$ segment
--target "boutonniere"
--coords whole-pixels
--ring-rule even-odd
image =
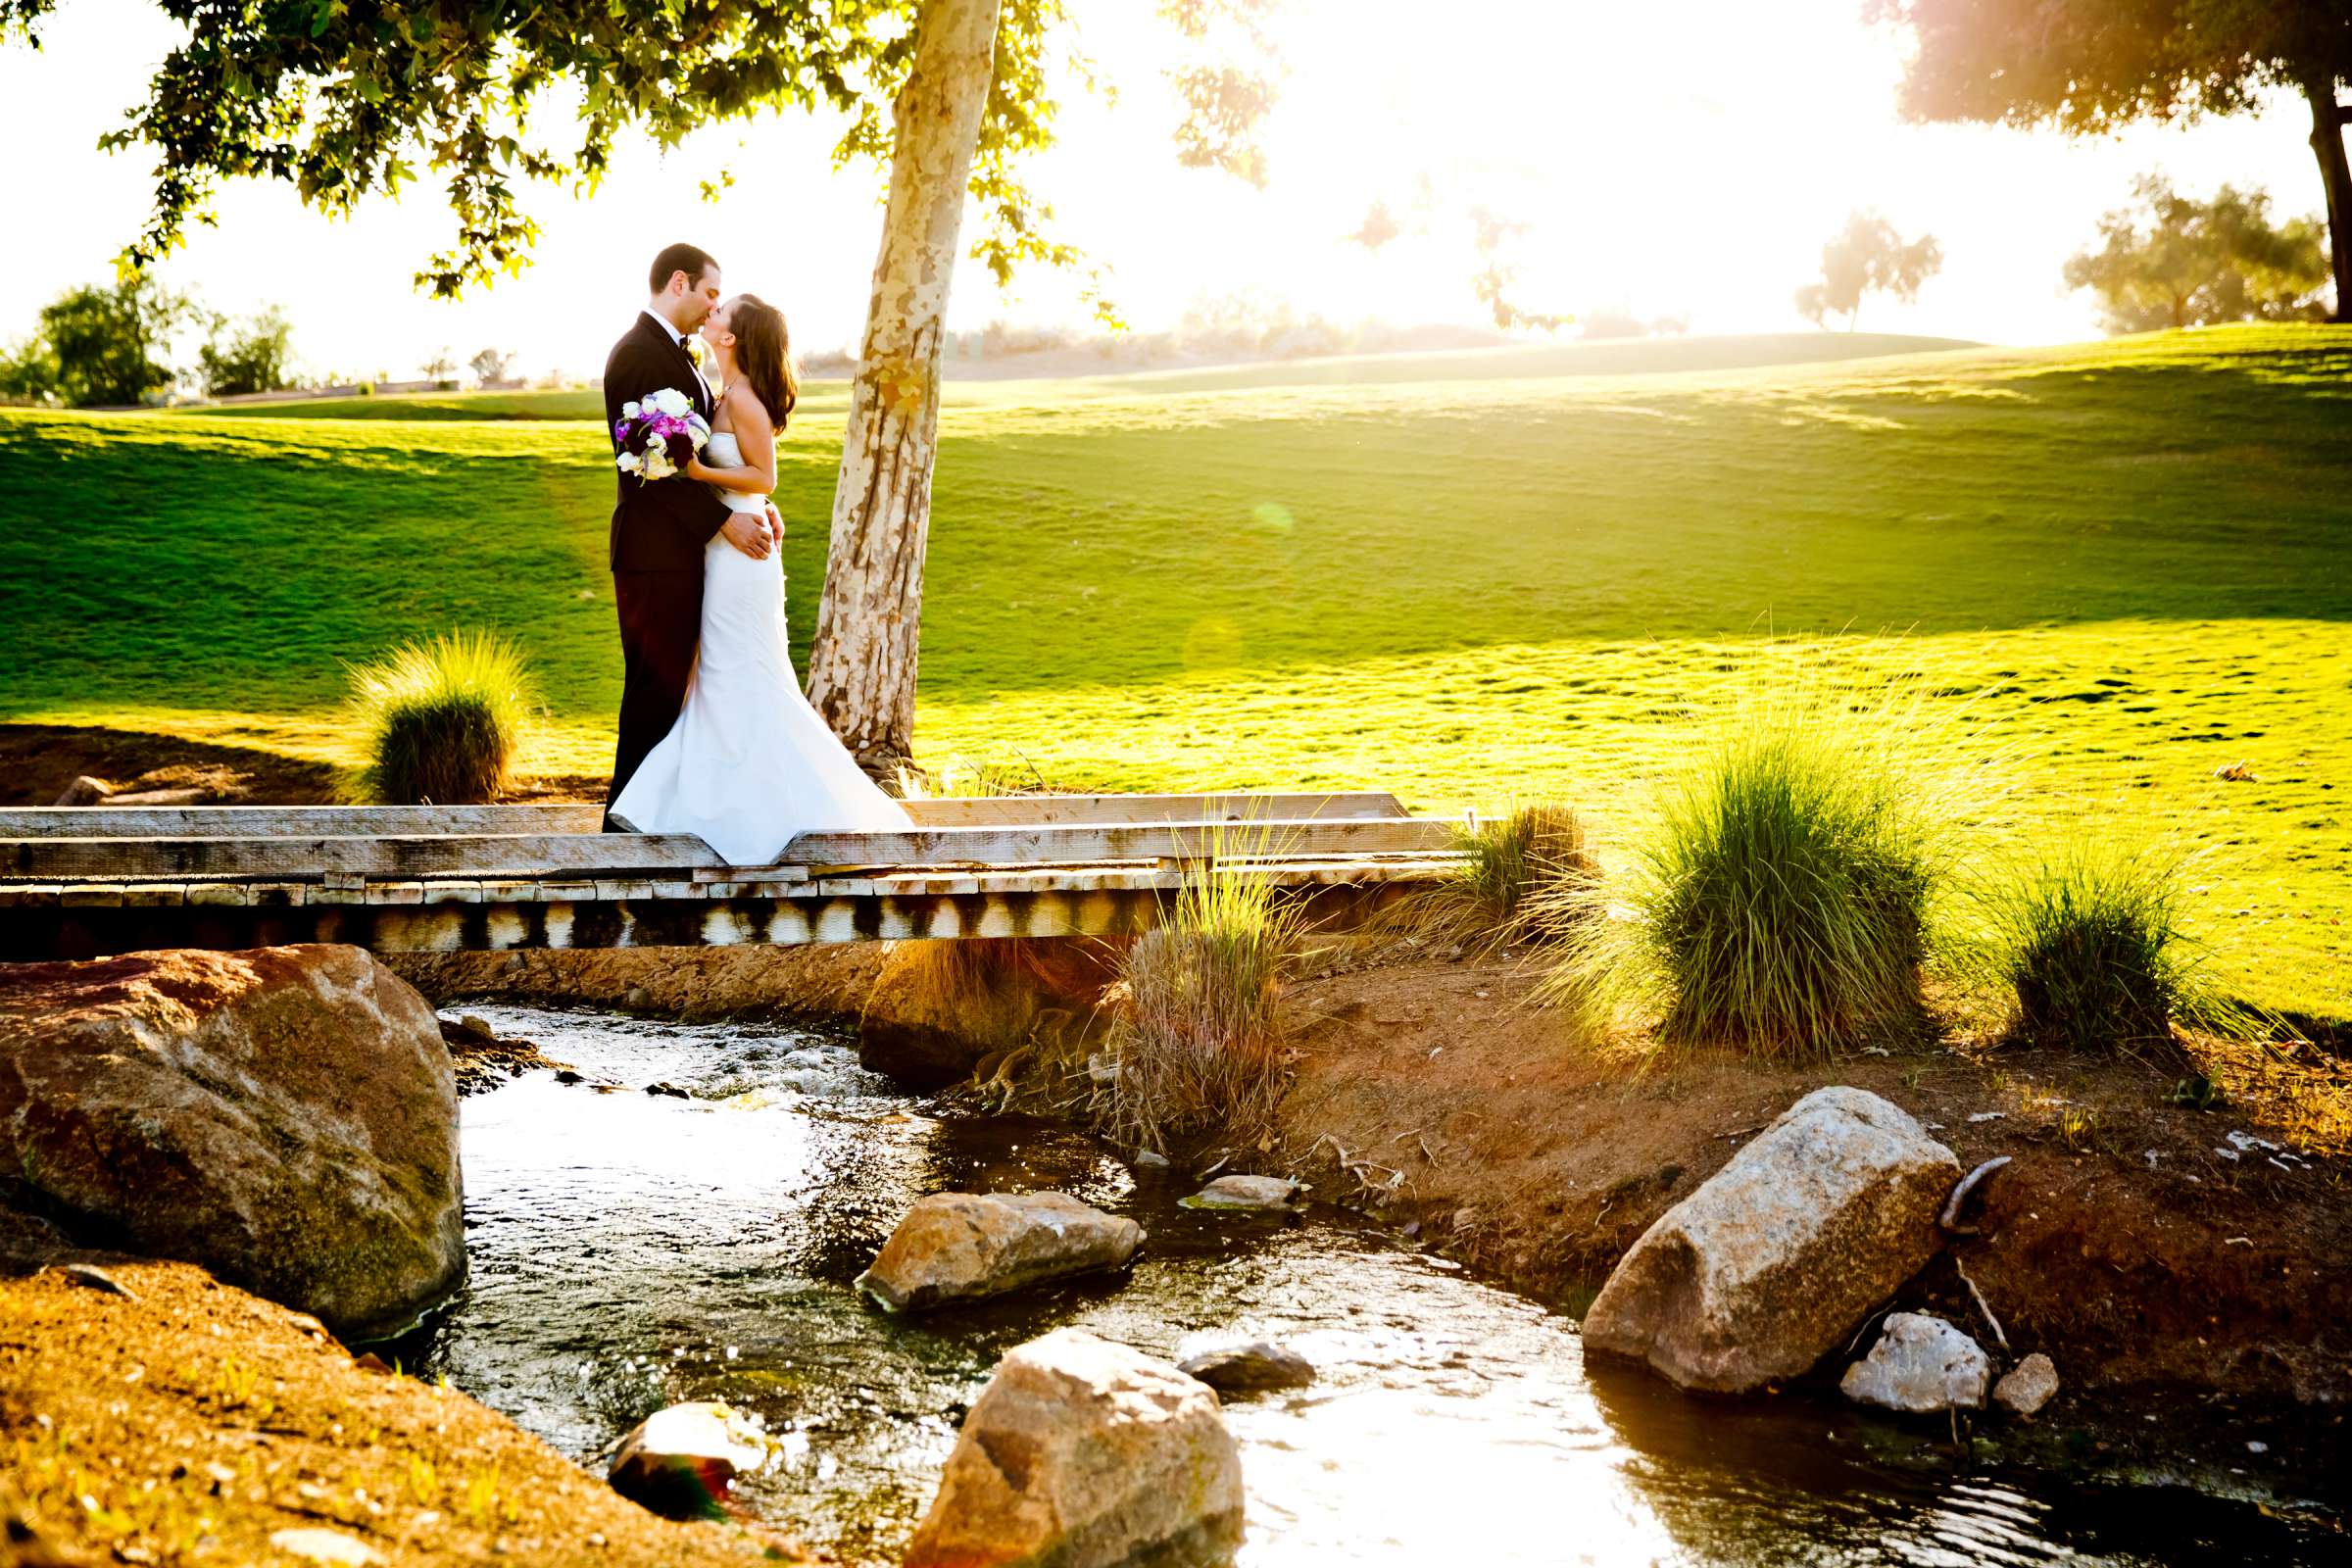
[[[707,369],[710,362],[710,349],[708,343],[698,334],[689,334],[686,338],[684,344],[691,360],[698,369]]]

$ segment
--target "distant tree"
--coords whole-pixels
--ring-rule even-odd
[[[1886,292],[1905,302],[1915,299],[1921,285],[1940,269],[1942,258],[1938,242],[1930,234],[1906,242],[1880,214],[1859,210],[1850,216],[1844,228],[1822,249],[1822,280],[1802,286],[1795,294],[1796,309],[1808,319],[1825,327],[1828,315],[1845,316],[1849,332],[1857,324],[1860,302],[1868,292]]]
[[[206,392],[215,398],[277,390],[290,384],[291,324],[279,307],[271,306],[239,323],[222,315],[212,316],[208,339],[199,352],[199,370]]]
[[[2273,224],[2268,193],[2222,186],[2211,200],[2202,202],[2177,193],[2163,174],[2147,173],[2133,181],[2134,205],[2104,214],[2099,225],[2100,247],[2076,254],[2064,266],[2068,286],[2097,292],[2108,331],[2122,333],[2257,319],[2325,318],[2329,263],[2321,222],[2309,217]]]
[[[1646,335],[1649,328],[1626,307],[1619,305],[1599,307],[1580,313],[1580,336],[1589,340],[1640,338]]]
[[[2101,134],[2132,121],[2192,121],[2202,114],[2234,114],[2257,108],[2267,90],[2285,87],[2302,95],[2313,119],[2310,138],[2326,192],[2336,319],[2352,319],[2352,168],[2344,141],[2352,111],[2339,94],[2352,79],[2352,16],[2344,0],[1866,0],[1868,16],[1910,27],[1918,42],[1900,94],[1903,111],[1913,119],[2052,125],[2069,134]]]
[[[78,406],[138,404],[170,387],[175,373],[165,360],[172,336],[193,312],[185,298],[146,280],[73,288],[42,309],[36,337],[10,355],[8,376],[18,395]]]
[[[508,378],[508,372],[515,355],[485,347],[473,357],[468,367],[480,386],[485,387]]]
[[[1526,232],[1526,223],[1501,218],[1484,206],[1472,208],[1470,217],[1482,268],[1473,277],[1474,293],[1490,311],[1497,328],[1507,331],[1526,327],[1552,333],[1575,320],[1572,315],[1530,312],[1506,295],[1515,291],[1521,269],[1506,258],[1510,242]]]
[[[1376,253],[1402,233],[1402,229],[1386,200],[1375,200],[1357,230],[1345,237],[1348,240],[1360,245],[1367,251]]]
[[[451,384],[458,367],[451,350],[445,346],[433,352],[434,356],[419,366],[426,379],[444,388]]]
[[[54,351],[45,338],[37,334],[0,353],[0,399],[21,402],[53,403],[59,400],[60,369]]]

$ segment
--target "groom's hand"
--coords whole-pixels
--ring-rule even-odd
[[[756,561],[764,560],[772,551],[772,541],[764,516],[742,513],[730,513],[721,530],[730,544],[747,557]]]

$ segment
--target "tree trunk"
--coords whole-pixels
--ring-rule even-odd
[[[2348,168],[2344,133],[2348,118],[2347,110],[2339,104],[2333,78],[2306,80],[2305,91],[2313,111],[2314,126],[2311,142],[2323,173],[2335,293],[2334,320],[2341,322],[2352,321],[2352,168]]]
[[[914,65],[894,105],[895,140],[885,220],[834,502],[827,568],[808,674],[809,700],[869,773],[882,774],[910,758],[924,561],[936,446],[942,331],[980,121],[991,82],[1000,0],[926,0],[919,23]]]

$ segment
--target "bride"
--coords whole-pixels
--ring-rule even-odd
[[[755,562],[728,543],[722,531],[706,548],[699,654],[681,713],[612,806],[615,824],[636,832],[699,834],[731,865],[769,864],[802,832],[904,829],[911,825],[905,811],[868,779],[804,696],[789,659],[780,552]],[[730,510],[763,516],[776,477],[776,439],[798,398],[784,318],[777,309],[747,292],[721,304],[700,327],[723,383],[705,451],[685,468],[685,477],[713,485]]]

